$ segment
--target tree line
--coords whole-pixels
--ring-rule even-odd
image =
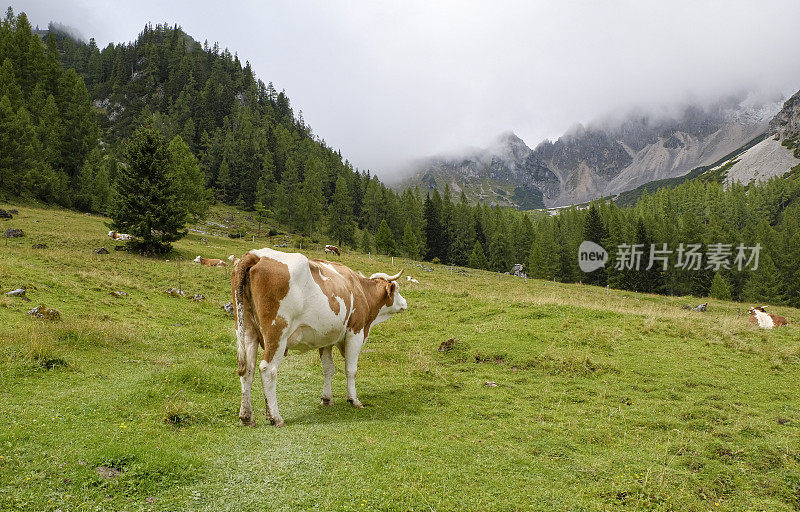
[[[633,207],[619,207],[611,201],[597,200],[586,208],[565,208],[552,217],[543,212],[524,212],[468,202],[462,192],[415,189],[391,190],[367,170],[358,170],[320,139],[292,108],[287,95],[257,78],[250,66],[225,49],[196,42],[177,26],[147,25],[135,42],[102,48],[74,40],[52,26],[45,41],[34,35],[24,14],[15,17],[10,9],[0,27],[0,141],[7,150],[0,155],[0,191],[23,194],[76,209],[109,213],[119,226],[151,233],[152,229],[121,221],[119,211],[142,211],[167,197],[181,205],[177,218],[202,217],[209,202],[218,201],[255,212],[258,219],[269,219],[300,235],[326,235],[331,242],[370,251],[507,273],[515,263],[525,263],[529,276],[565,282],[581,282],[639,291],[763,301],[800,305],[796,273],[800,263],[800,206],[797,168],[790,176],[756,185],[724,187],[717,179],[694,179],[674,188],[643,195]],[[697,245],[705,252],[718,243],[762,247],[758,270],[741,272],[734,268],[679,268],[675,250],[666,257],[666,267],[635,270],[614,265],[617,247],[623,244],[650,247]],[[579,269],[578,248],[583,240],[593,240],[609,250],[610,262],[603,268],[587,274]],[[152,187],[153,196],[142,198],[142,188],[130,185],[141,179],[170,184]],[[163,164],[164,174],[148,176],[136,172],[155,160]],[[142,204],[132,210],[119,201],[134,198]]]

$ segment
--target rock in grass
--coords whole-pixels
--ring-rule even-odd
[[[111,480],[119,476],[123,473],[119,469],[109,466],[100,466],[95,468],[95,472],[102,478],[106,480]]]
[[[128,247],[124,245],[118,245],[114,247],[115,252],[116,251],[127,251],[128,249]]]
[[[493,388],[494,387],[498,387],[498,385],[496,382],[492,381],[486,381],[484,385],[485,385],[485,387]]]
[[[109,293],[109,294],[115,297],[123,297],[128,295],[126,292],[122,291],[113,291]]]
[[[17,215],[19,214],[18,210],[14,209],[10,209],[9,208],[8,213],[13,215]]]
[[[0,219],[5,220],[11,220],[13,217],[11,213],[11,212],[4,210],[0,209]]]
[[[100,247],[94,251],[94,253],[99,254],[109,254],[109,251],[104,247]]]
[[[45,243],[38,243],[40,244],[36,244],[32,245],[32,248],[35,249],[47,249],[48,247],[49,246]]]
[[[32,300],[26,297],[26,289],[24,288],[19,288],[14,290],[13,290],[6,293],[7,296],[16,297],[18,297],[26,301],[30,302]]]
[[[203,301],[207,298],[202,294],[197,293],[199,294],[195,294],[190,298],[192,301],[199,302]]]
[[[24,237],[25,235],[23,230],[18,228],[11,228],[7,230],[6,230],[4,234],[5,238],[13,238]]]
[[[60,312],[52,308],[49,308],[43,305],[40,305],[35,308],[29,311],[28,314],[29,315],[39,319],[56,321],[61,319],[61,315]]]
[[[179,290],[175,288],[171,288],[164,291],[164,293],[174,297],[181,297],[185,296],[185,292],[181,290]]]
[[[234,312],[234,306],[232,302],[228,302],[230,303],[225,304],[222,308],[227,314],[233,317],[234,315],[233,310]]]
[[[459,341],[459,340],[455,338],[451,338],[441,343],[438,349],[439,352],[448,352],[453,349],[453,348]]]

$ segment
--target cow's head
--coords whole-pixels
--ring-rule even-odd
[[[370,279],[376,282],[378,286],[383,288],[382,292],[384,300],[375,321],[377,323],[385,320],[396,313],[407,310],[407,302],[405,298],[400,295],[399,288],[398,279],[404,271],[402,270],[395,275],[391,276],[385,273],[376,273],[371,275]]]
[[[198,255],[193,261],[193,262],[200,263],[202,258]]]

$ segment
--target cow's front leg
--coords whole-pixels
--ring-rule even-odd
[[[284,422],[278,410],[276,391],[277,375],[278,368],[284,356],[287,340],[285,337],[273,350],[268,349],[269,343],[265,338],[265,349],[264,358],[259,365],[266,406],[266,419],[278,428],[284,426]]]
[[[321,405],[330,406],[333,404],[332,389],[331,385],[335,369],[335,367],[332,356],[332,346],[328,346],[319,349],[324,378],[324,383],[321,401]]]
[[[358,408],[364,408],[363,404],[358,400],[356,391],[355,380],[357,372],[358,358],[362,347],[364,343],[363,335],[352,335],[344,342],[344,350],[340,349],[345,360],[345,371],[347,386],[347,400],[354,406]]]

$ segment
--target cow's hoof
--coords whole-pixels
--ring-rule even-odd
[[[256,425],[255,421],[251,418],[240,417],[241,423],[245,426],[251,427],[255,427]]]
[[[333,404],[333,400],[332,398],[328,398],[322,397],[321,401],[321,405],[326,406],[332,406]]]
[[[348,402],[357,408],[364,408],[364,405],[357,399],[348,399]]]
[[[277,427],[278,428],[283,427],[285,424],[282,418],[278,418],[277,420],[273,419],[270,420],[273,426]]]

